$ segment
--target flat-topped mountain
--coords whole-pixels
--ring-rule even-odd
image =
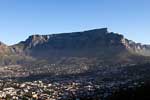
[[[80,32],[66,33],[59,34],[45,35],[34,35],[30,36],[27,40],[21,42],[11,47],[17,48],[22,51],[31,56],[40,57],[44,57],[44,56],[48,57],[49,56],[50,58],[54,56],[54,57],[58,56],[59,58],[62,56],[69,56],[73,57],[78,56],[101,56],[102,53],[110,54],[110,51],[117,53],[124,51],[128,51],[133,53],[137,53],[139,55],[150,56],[149,50],[150,52],[150,46],[146,45],[143,45],[139,43],[136,43],[132,41],[125,38],[124,37],[123,35],[111,32],[108,32],[107,28],[101,28],[103,29],[98,29]]]
[[[101,29],[97,29],[80,32],[64,33],[59,34],[41,35],[35,35],[29,36],[29,38],[17,44],[10,46],[6,46],[5,44],[1,43],[0,44],[0,64],[1,66],[18,65],[29,74],[34,73],[51,73],[55,74],[70,73],[81,73],[86,71],[96,69],[98,65],[99,66],[108,66],[120,64],[124,65],[125,64],[135,64],[141,62],[139,63],[149,62],[150,58],[149,59],[150,53],[150,46],[148,45],[143,45],[139,43],[136,43],[132,41],[127,39],[122,35],[117,33],[109,32],[108,32],[107,28],[103,28]]]
[[[78,56],[93,56],[98,56],[97,54],[105,49],[112,48],[110,47],[115,48],[125,49],[123,44],[124,40],[123,36],[118,34],[108,33],[107,29],[105,28],[103,29],[98,29],[81,32],[67,33],[60,34],[44,35],[35,35],[31,36],[25,41],[21,42],[15,46],[22,46],[23,51],[27,52],[28,54],[28,50],[30,55],[38,56],[44,56],[42,55],[49,56],[47,55],[48,53],[50,57],[55,56],[59,56],[60,59],[60,56],[73,56],[71,57]]]
[[[97,46],[108,46],[113,44],[114,45],[118,45],[122,44],[123,40],[123,36],[118,34],[110,33],[107,30],[107,28],[102,28],[104,29],[98,29],[86,31],[81,32],[65,33],[60,34],[44,35],[35,35],[31,36],[25,41],[18,43],[25,46],[25,48],[34,48],[38,46],[43,45],[49,48],[54,49],[73,49],[78,48],[76,49],[87,48],[100,48]]]

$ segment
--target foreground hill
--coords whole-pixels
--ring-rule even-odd
[[[0,43],[0,65],[2,66],[0,72],[4,76],[20,76],[36,75],[45,74],[60,75],[85,73],[91,70],[98,70],[100,66],[118,66],[133,65],[133,64],[149,62],[150,58],[150,46],[148,45],[141,45],[140,43],[136,43],[130,40],[126,39],[123,35],[111,32],[108,32],[107,28],[103,28],[101,29],[97,29],[80,32],[66,33],[59,34],[43,35],[33,35],[24,41],[21,42],[15,45],[9,46],[6,45],[2,43]],[[12,74],[7,74],[7,73],[11,73]]]

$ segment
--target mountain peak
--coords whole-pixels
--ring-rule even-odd
[[[4,43],[0,41],[0,46],[6,46],[6,44],[4,44]]]
[[[85,32],[99,32],[104,33],[108,33],[108,28],[97,28],[99,29],[95,29],[84,31]]]
[[[65,47],[69,48],[68,47],[72,48],[72,46],[75,47],[86,47],[93,48],[94,46],[96,47],[110,45],[110,46],[117,45],[115,46],[119,45],[119,46],[124,44],[127,47],[129,47],[127,42],[127,38],[126,40],[123,35],[116,33],[110,32],[109,33],[107,28],[99,28],[101,29],[96,29],[79,32],[63,33],[56,34],[44,35],[33,35],[29,36],[29,38],[22,42],[20,43],[26,46],[24,47],[27,48],[33,48],[37,46],[38,45],[46,44],[49,47],[53,47],[60,48]]]
[[[8,53],[9,49],[9,47],[5,44],[2,42],[0,42],[0,54]]]
[[[40,35],[36,34],[38,35],[32,35],[28,37],[30,38],[28,38],[24,41],[23,41],[19,43],[26,45],[24,46],[29,46],[29,48],[34,47],[38,44],[40,44],[47,41],[49,38],[49,36],[47,35]]]
[[[66,50],[68,53],[72,50],[76,51],[80,51],[80,49],[85,50],[85,51],[91,49],[95,50],[99,50],[105,52],[102,50],[109,48],[117,48],[123,50],[135,52],[141,54],[145,54],[145,51],[149,53],[150,51],[150,50],[149,46],[139,44],[125,38],[124,37],[123,35],[116,33],[112,32],[108,32],[108,29],[106,28],[99,28],[101,29],[96,29],[84,31],[79,32],[63,33],[56,34],[42,35],[33,35],[29,36],[29,38],[22,42],[18,44],[23,50],[30,51],[34,50],[34,53],[41,50],[42,54],[44,52],[50,52],[59,51],[61,52]],[[97,52],[99,51],[95,51]],[[57,54],[59,54],[58,52]],[[66,54],[65,52],[64,54]],[[31,49],[33,50],[30,50]]]

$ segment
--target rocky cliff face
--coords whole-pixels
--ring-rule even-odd
[[[46,35],[36,35],[30,36],[26,41],[19,43],[22,44],[26,47],[24,48],[35,48],[35,47],[43,45],[47,47],[47,48],[58,49],[64,49],[62,48],[69,49],[73,49],[75,48],[80,49],[81,47],[84,48],[96,47],[96,48],[100,46],[110,46],[114,45],[118,46],[122,45],[123,36],[118,34],[110,33],[106,30],[108,29],[106,28],[102,29],[98,29],[81,32],[67,33],[60,34]]]
[[[6,46],[5,44],[1,43],[0,44],[0,53],[2,56],[9,53],[11,55],[23,56],[27,56],[32,57],[36,59],[45,59],[51,61],[57,60],[62,58],[73,57],[89,57],[87,58],[96,57],[106,57],[111,58],[114,56],[120,55],[126,53],[131,53],[144,56],[150,56],[150,46],[146,45],[143,45],[139,43],[136,43],[132,41],[127,39],[122,35],[116,33],[110,32],[108,32],[107,28],[103,28],[101,29],[97,29],[80,32],[66,33],[59,34],[45,35],[33,35],[24,41],[12,46]]]
[[[70,74],[75,73],[81,73],[88,70],[92,70],[97,68],[97,66],[109,66],[119,64],[133,64],[139,62],[145,62],[150,61],[150,46],[146,45],[139,44],[125,38],[124,37],[123,35],[111,32],[108,32],[107,28],[103,28],[101,29],[97,29],[80,32],[66,33],[59,34],[45,35],[33,35],[24,41],[12,46],[6,46],[5,44],[1,43],[0,44],[0,64],[1,66],[10,65],[17,65],[22,66],[21,69],[28,73],[56,73],[54,74],[66,73]]]
[[[134,41],[128,40],[126,39],[125,45],[128,50],[133,53],[136,53],[140,55],[146,56],[150,56],[150,45],[144,45],[140,43],[135,43]]]
[[[131,55],[146,56],[150,56],[150,46],[146,45],[143,45],[139,43],[136,43],[130,40],[126,39],[123,35],[111,32],[108,32],[107,28],[103,28],[101,29],[97,29],[80,32],[66,33],[59,34],[45,35],[33,35],[24,41],[12,46],[6,46],[5,44],[1,43],[0,44],[0,51],[1,59],[5,60],[5,62],[11,62],[13,59],[13,64],[20,62],[22,63],[26,63],[26,61],[29,61],[28,58],[36,59],[37,61],[42,60],[47,61],[45,62],[52,63],[65,62],[64,60],[65,58],[66,62],[70,62],[70,59],[74,58],[78,61],[77,59],[84,58],[89,59],[93,61],[93,59],[100,59],[95,61],[99,62],[101,60],[105,61],[108,60],[112,62],[123,60],[123,61],[129,58],[127,57]],[[120,60],[119,56],[120,57],[122,58]],[[126,60],[128,61],[132,60],[130,59],[131,60]],[[6,59],[10,58],[9,59],[9,60]]]
[[[45,35],[33,35],[24,41],[21,42],[13,46],[11,46],[13,53],[18,55],[30,57],[38,60],[44,60],[50,63],[64,63],[62,62],[68,63],[72,62],[77,63],[79,59],[87,59],[82,62],[86,63],[89,62],[94,63],[93,60],[97,62],[101,61],[104,62],[119,63],[123,62],[134,61],[133,58],[134,58],[138,58],[133,56],[139,56],[143,57],[146,56],[150,56],[150,46],[146,45],[139,44],[125,38],[124,37],[123,35],[111,32],[108,32],[107,28],[103,28],[101,29],[97,29],[80,32],[66,33],[59,34]],[[131,59],[129,58],[132,57]],[[137,59],[135,60],[138,61]]]
[[[1,42],[0,43],[0,54],[7,52],[7,46]]]
[[[133,53],[137,53],[142,55],[146,55],[150,56],[150,54],[148,54],[150,50],[150,46],[146,45],[143,45],[139,43],[136,43],[132,41],[125,38],[123,37],[125,36],[116,33],[110,32],[107,31],[107,28],[101,28],[103,29],[98,29],[80,32],[68,33],[59,34],[45,35],[33,35],[31,36],[26,40],[14,46],[13,47],[18,50],[19,50],[19,48],[31,55],[38,55],[39,53],[44,55],[44,53],[56,56],[55,53],[57,53],[61,52],[61,54],[67,55],[69,54],[66,54],[65,51],[69,53],[69,52],[73,51],[72,54],[77,51],[85,53],[87,51],[89,51],[90,54],[93,54],[101,51],[104,52],[106,48],[107,49],[111,49],[113,52],[113,49],[117,48],[119,50],[115,50],[118,52],[122,50],[125,51],[130,51]],[[99,50],[95,52],[90,51],[91,50]],[[38,54],[35,53],[37,52]],[[62,52],[63,50],[64,52]],[[86,55],[88,55],[87,53]],[[74,54],[73,56],[75,56]],[[50,52],[52,53],[49,53]]]

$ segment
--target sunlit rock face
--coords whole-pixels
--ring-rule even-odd
[[[8,46],[1,42],[0,43],[0,53],[1,55],[9,52],[9,50],[10,50]]]

